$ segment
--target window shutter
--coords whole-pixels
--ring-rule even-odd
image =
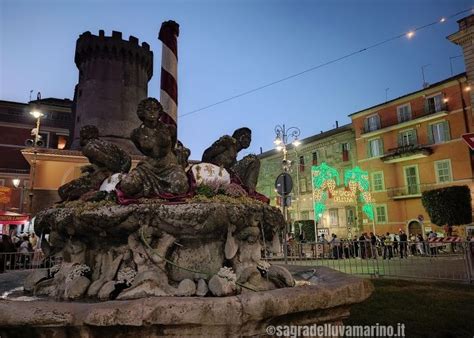
[[[413,130],[413,133],[411,134],[412,138],[412,141],[411,139],[410,144],[417,145],[418,143],[417,136],[417,132],[414,128]]]
[[[424,109],[425,113],[430,113],[429,108],[429,104],[428,99],[425,99],[424,102]]]
[[[445,141],[449,141],[450,139],[450,134],[449,123],[448,121],[444,121],[443,124],[444,140]]]
[[[402,133],[398,133],[398,147],[404,146],[403,145],[403,138]]]
[[[430,144],[434,144],[433,129],[433,125],[428,125],[428,143]]]
[[[379,154],[377,155],[382,155],[384,154],[383,141],[380,137],[378,140],[379,146]]]
[[[369,130],[369,123],[368,118],[365,118],[364,123],[364,132],[368,132]]]
[[[381,128],[380,119],[379,115],[376,115],[376,123],[377,129],[380,129]]]
[[[366,150],[367,148],[367,158],[368,158],[372,157],[371,146],[371,141],[369,141],[365,144],[367,145]]]

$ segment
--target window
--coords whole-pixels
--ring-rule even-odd
[[[406,104],[397,107],[398,122],[400,123],[405,122],[411,120],[411,108],[410,104]]]
[[[384,182],[383,171],[378,171],[380,172],[376,172],[372,173],[372,190],[375,191],[383,191],[384,189]]]
[[[377,223],[386,223],[387,221],[387,210],[386,205],[377,205],[376,207],[375,205],[376,217]]]
[[[299,180],[300,188],[300,192],[302,193],[306,193],[307,189],[307,183],[306,178],[300,178]]]
[[[331,226],[337,226],[338,224],[338,209],[330,209],[329,212],[329,221]]]
[[[353,226],[355,223],[355,209],[353,208],[346,208],[346,224],[349,226]]]
[[[435,164],[435,170],[437,182],[440,183],[448,182],[452,181],[452,177],[451,166],[450,160],[442,160],[440,161],[436,161]]]
[[[383,155],[383,144],[381,139],[379,138],[375,139],[369,140],[368,147],[368,157],[375,157]]]
[[[299,172],[304,172],[305,170],[305,163],[304,156],[300,156],[299,159]]]
[[[342,161],[349,161],[349,144],[347,143],[343,143],[341,144],[342,152]]]
[[[364,122],[365,124],[365,132],[375,131],[376,130],[380,129],[380,119],[378,115],[376,114],[366,118]]]
[[[60,149],[64,149],[66,145],[67,141],[67,137],[63,135],[58,135],[58,141],[57,148]]]
[[[316,151],[315,150],[312,154],[312,165],[317,165],[318,163],[318,152]]]
[[[427,97],[425,101],[425,112],[430,114],[433,113],[438,112],[443,110],[443,105],[442,103],[443,99],[443,95],[441,93],[428,97]]]
[[[449,125],[448,121],[442,121],[430,125],[428,130],[429,140],[431,144],[436,144],[445,142],[450,140],[450,134]]]
[[[418,170],[417,166],[405,166],[404,169],[406,183],[407,189],[407,194],[410,195],[415,195],[420,193],[419,189],[419,185]]]
[[[410,130],[405,130],[399,133],[398,138],[398,143],[399,147],[412,145],[416,145],[417,143],[417,139],[416,130],[414,129],[408,129]]]

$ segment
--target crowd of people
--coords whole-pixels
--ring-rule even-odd
[[[9,235],[3,234],[0,238],[0,272],[4,272],[6,269],[25,268],[32,264],[33,257],[40,249],[40,245],[38,237],[33,233],[24,233],[18,234],[14,232]]]
[[[355,236],[352,238],[340,239],[336,234],[332,234],[329,239],[323,234],[318,237],[317,244],[321,244],[317,250],[314,242],[312,248],[313,257],[339,259],[351,258],[372,259],[380,258],[390,260],[396,257],[400,257],[400,259],[405,259],[409,256],[435,256],[439,253],[440,245],[430,243],[430,239],[438,237],[436,232],[431,231],[424,236],[420,234],[407,234],[401,229],[398,234],[393,233],[377,234],[364,232],[359,236]],[[303,250],[303,246],[297,244],[304,243],[304,235],[300,234],[296,239],[290,234],[288,240],[288,255],[304,255]],[[452,242],[451,247],[453,253],[456,247],[456,244]]]

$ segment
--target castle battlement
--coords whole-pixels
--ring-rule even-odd
[[[80,69],[82,64],[93,59],[99,59],[121,60],[128,63],[141,65],[145,70],[148,76],[148,80],[153,76],[153,53],[150,49],[150,45],[144,41],[140,46],[138,37],[130,36],[128,40],[123,40],[121,32],[113,31],[111,36],[106,36],[104,30],[99,30],[99,35],[94,35],[89,31],[82,33],[77,40],[76,45],[75,60],[76,66]]]

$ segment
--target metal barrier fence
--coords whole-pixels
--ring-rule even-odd
[[[474,242],[464,242],[448,243],[438,242],[434,243],[428,242],[398,242],[398,245],[373,245],[367,241],[343,241],[335,245],[327,243],[292,243],[288,244],[287,264],[315,266],[326,266],[350,274],[378,277],[392,277],[424,279],[447,280],[469,282],[474,282]],[[283,256],[274,256],[265,258],[275,263],[284,262]]]
[[[49,268],[58,263],[59,263],[59,258],[49,257],[45,257],[40,250],[35,252],[24,253],[14,252],[0,253],[0,273],[17,270],[33,269],[42,268]]]

